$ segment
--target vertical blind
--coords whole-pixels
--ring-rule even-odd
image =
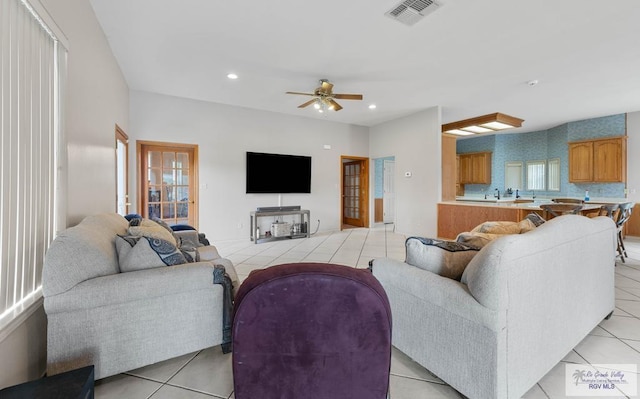
[[[546,190],[546,180],[545,175],[546,161],[542,160],[543,161],[527,161],[527,190]]]
[[[0,83],[2,87],[0,101],[0,154],[1,158],[0,173],[0,327],[16,317],[30,303],[41,296],[41,277],[44,254],[52,240],[55,232],[56,165],[57,141],[59,130],[59,92],[60,60],[65,51],[51,31],[26,0],[0,0]]]

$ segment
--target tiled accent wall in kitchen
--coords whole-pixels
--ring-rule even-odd
[[[474,185],[470,184],[465,186],[465,194],[486,194],[493,195],[495,187],[502,192],[506,189],[505,184],[505,163],[509,161],[522,161],[524,165],[523,169],[526,176],[526,161],[560,158],[560,191],[540,191],[535,194],[542,197],[583,197],[586,190],[590,190],[590,198],[625,198],[625,183],[602,183],[574,184],[568,182],[568,142],[596,138],[626,135],[626,119],[625,114],[609,116],[567,123],[547,130],[525,133],[498,134],[457,140],[457,153],[464,153],[486,151],[492,151],[492,183],[488,185]],[[531,196],[531,192],[520,190],[522,196]]]

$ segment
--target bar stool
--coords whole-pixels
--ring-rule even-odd
[[[555,217],[567,214],[578,214],[581,210],[584,205],[581,204],[554,203],[556,204],[544,204],[540,205],[540,208],[549,214],[553,215]]]
[[[629,219],[633,208],[635,204],[634,202],[628,202],[626,203],[622,203],[618,205],[619,209],[618,217],[616,221],[617,228],[618,242],[617,250],[620,256],[623,263],[625,263],[625,257],[628,257],[624,244],[622,232],[624,225]]]
[[[615,222],[616,222],[618,216],[619,210],[619,205],[617,204],[606,204],[601,206],[597,216],[606,216],[610,218]]]
[[[572,204],[584,204],[584,200],[580,199],[568,198],[555,198],[551,200],[551,201],[555,203]]]

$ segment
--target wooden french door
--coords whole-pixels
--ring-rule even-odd
[[[364,227],[368,226],[369,207],[368,208],[369,188],[368,158],[361,158],[341,157],[342,165],[342,224],[357,227]]]
[[[160,218],[170,225],[177,224],[188,224],[196,228],[198,224],[197,189],[197,165],[198,147],[195,145],[138,141],[139,179],[139,208],[143,217],[150,218]]]

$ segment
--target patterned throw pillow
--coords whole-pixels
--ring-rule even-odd
[[[467,265],[478,252],[478,248],[456,242],[418,237],[410,237],[405,241],[406,251],[406,263],[437,274],[446,277],[459,281]]]
[[[132,236],[124,236],[118,235],[116,238],[116,247],[119,260],[120,272],[126,272],[187,263],[187,260],[183,254],[175,245],[170,242],[160,239],[148,237]]]
[[[178,245],[178,243],[170,230],[169,231],[158,223],[148,219],[132,219],[129,226],[128,233],[133,236],[141,236],[159,239],[173,243],[174,247]]]

